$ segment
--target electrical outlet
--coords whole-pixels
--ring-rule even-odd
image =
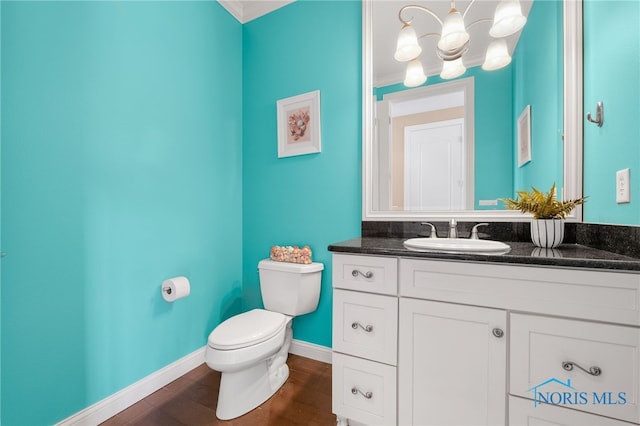
[[[620,204],[623,203],[630,203],[630,168],[625,168],[627,169],[620,170],[616,172],[616,203]]]

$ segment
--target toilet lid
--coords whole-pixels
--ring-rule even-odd
[[[208,340],[208,345],[213,348],[223,350],[237,349],[253,345],[268,340],[279,332],[285,327],[286,321],[286,316],[280,313],[268,311],[261,309],[254,309],[254,310],[234,316],[226,320],[216,327],[210,334]]]

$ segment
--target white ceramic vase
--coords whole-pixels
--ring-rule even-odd
[[[533,219],[531,223],[531,237],[532,241],[536,246],[544,248],[554,248],[562,243],[564,236],[564,226],[565,222],[564,219]]]

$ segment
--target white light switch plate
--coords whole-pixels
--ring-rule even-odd
[[[630,168],[625,168],[627,169],[620,170],[616,172],[616,203],[630,203]]]

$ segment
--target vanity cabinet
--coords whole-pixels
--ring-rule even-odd
[[[640,273],[631,272],[483,262],[479,263],[414,257],[371,256],[334,253],[333,382],[333,409],[339,424],[430,425],[607,425],[640,424]]]

